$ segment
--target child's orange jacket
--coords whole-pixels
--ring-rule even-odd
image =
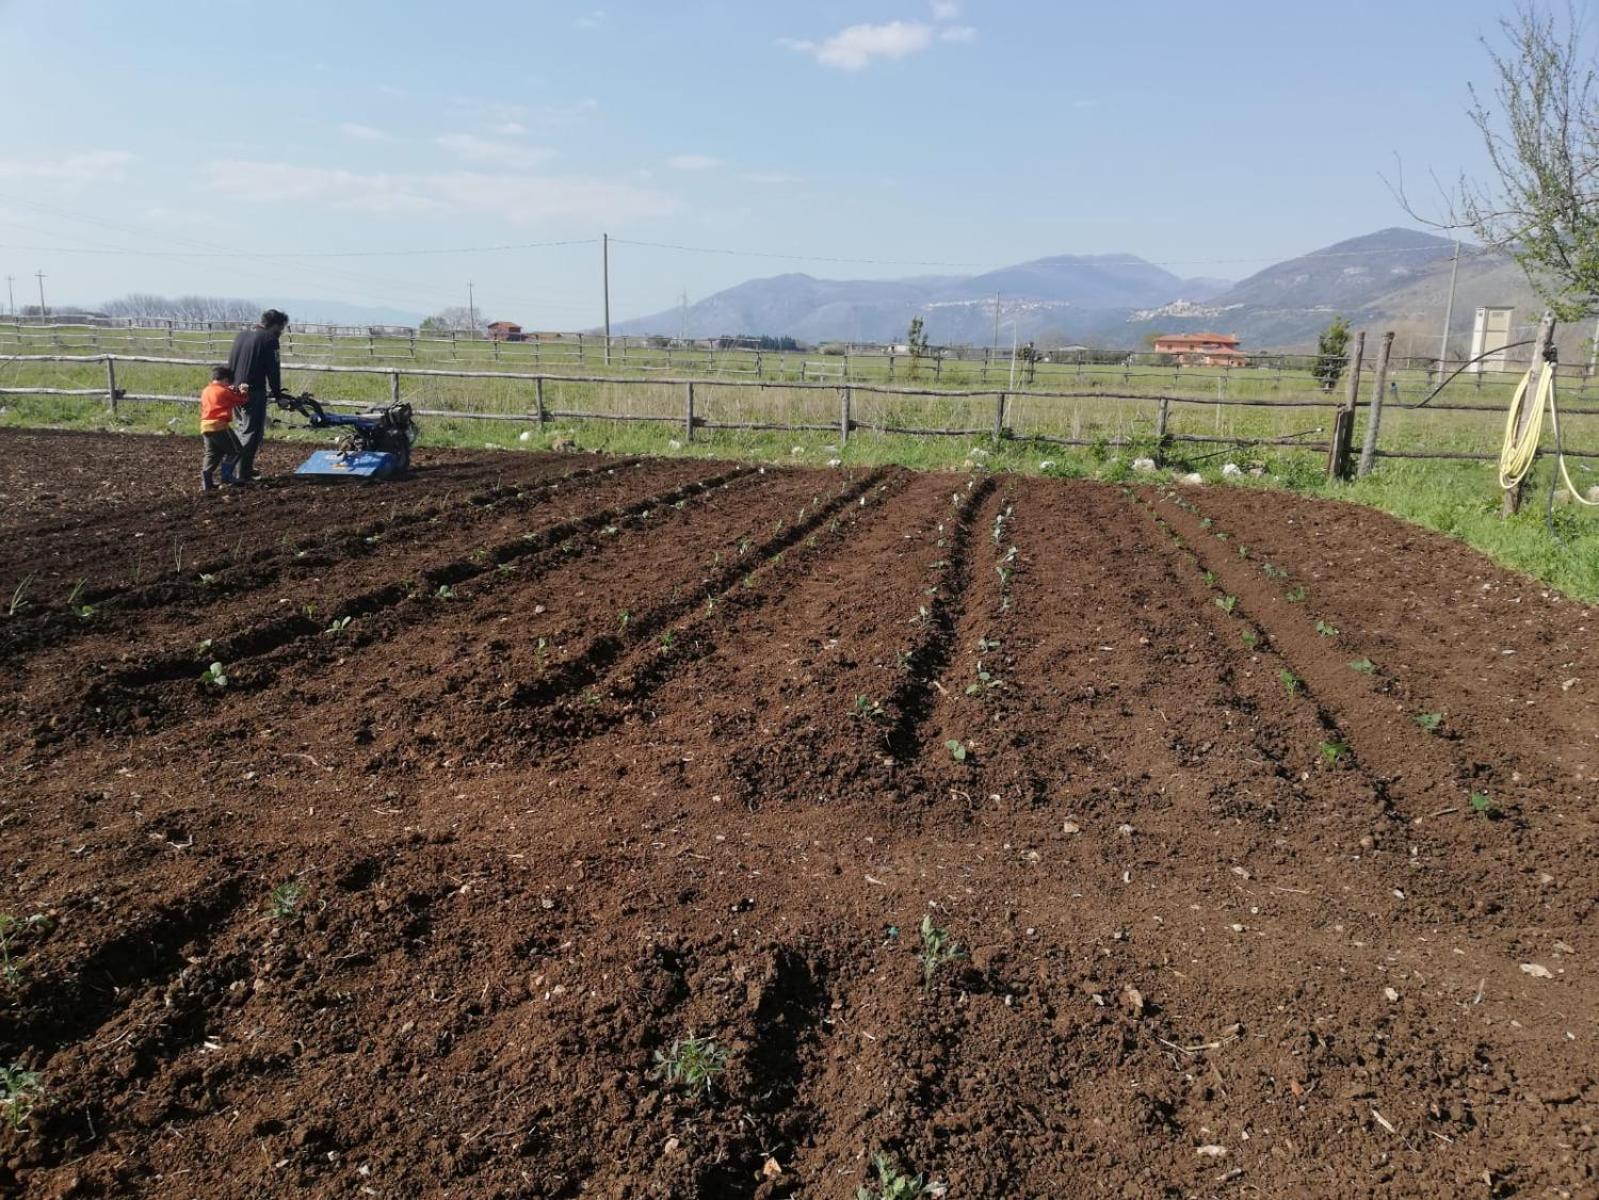
[[[200,428],[203,433],[215,432],[230,427],[233,410],[245,404],[247,400],[245,395],[231,385],[213,381],[203,391],[200,398]]]

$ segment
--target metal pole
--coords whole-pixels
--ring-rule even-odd
[[[6,278],[8,291],[8,315],[15,317],[16,313],[14,299],[13,283],[14,277],[8,274]]]
[[[997,352],[1000,321],[1000,293],[996,292],[994,300],[994,326],[990,357]],[[987,366],[987,360],[985,360],[985,374]]]
[[[1440,379],[1447,371],[1448,343],[1456,292],[1456,284],[1458,273],[1460,242],[1456,239],[1454,249],[1451,276],[1439,354],[1439,375]]]
[[[605,343],[604,352],[604,361],[607,366],[611,363],[611,333],[608,254],[608,233],[602,233],[602,263]]]
[[[475,310],[475,299],[473,282],[469,280],[468,284],[469,302],[468,308],[469,312],[469,327],[475,333],[477,326]]]
[[[45,277],[43,271],[36,271],[36,276],[38,283],[40,306],[40,314],[41,318],[47,316],[47,311],[45,303],[43,281]]]
[[[1013,321],[1013,344],[1010,363],[1009,384],[1009,389],[1014,390],[1015,384],[1016,359],[1019,334],[1019,329],[1017,323]]]

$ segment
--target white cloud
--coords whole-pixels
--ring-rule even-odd
[[[493,215],[514,224],[528,225],[557,220],[617,223],[672,214],[678,208],[672,197],[649,189],[576,176],[540,176],[464,170],[426,173],[355,172],[343,169],[243,160],[217,160],[208,164],[211,189],[249,201],[311,204],[338,210],[388,215],[417,216],[476,213]]]
[[[723,165],[722,160],[712,156],[700,154],[679,154],[667,159],[666,165],[674,170],[687,171],[700,171],[719,167]]]
[[[526,146],[494,141],[471,134],[463,133],[439,136],[436,140],[437,144],[453,152],[466,161],[516,169],[526,169],[542,164],[554,157],[555,152],[546,148]]]
[[[804,177],[781,171],[758,171],[744,173],[740,176],[744,181],[765,185],[779,186],[784,185],[797,185],[805,182]]]
[[[924,22],[897,20],[879,24],[859,24],[850,26],[819,42],[799,39],[779,39],[779,45],[814,56],[823,65],[845,70],[862,70],[877,59],[892,60],[902,59],[929,50],[936,40],[954,43],[969,42],[975,35],[975,30],[966,26],[954,26],[938,29]]]
[[[125,151],[95,151],[48,159],[23,160],[19,159],[0,159],[0,178],[57,181],[78,184],[100,183],[121,181],[125,176],[125,169],[135,160],[135,156]]]
[[[338,127],[339,131],[346,136],[358,140],[381,142],[391,141],[395,140],[392,135],[371,126],[352,122],[343,122]]]
[[[940,22],[953,21],[959,14],[959,6],[956,0],[931,0],[931,8],[933,19]]]

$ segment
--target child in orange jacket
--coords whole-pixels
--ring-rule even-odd
[[[216,485],[214,474],[220,466],[222,482],[228,484],[243,482],[235,478],[235,468],[243,447],[231,426],[233,411],[244,405],[248,398],[248,384],[235,388],[233,371],[229,367],[219,366],[213,370],[212,381],[202,392],[200,399],[200,427],[205,448],[201,476],[202,491],[212,490]]]

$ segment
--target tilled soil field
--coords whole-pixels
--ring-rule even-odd
[[[554,455],[424,455],[409,481],[328,488],[282,476],[248,492],[192,493],[194,440],[3,433],[0,449],[0,804],[4,976],[0,989],[0,1193],[42,1197],[851,1197],[883,1187],[873,1157],[948,1197],[1599,1196],[1596,777],[1599,773],[1599,613],[1379,513],[1272,493]],[[672,1076],[697,1050],[714,1070],[702,1086]],[[264,465],[282,473],[299,454],[271,445]]]

